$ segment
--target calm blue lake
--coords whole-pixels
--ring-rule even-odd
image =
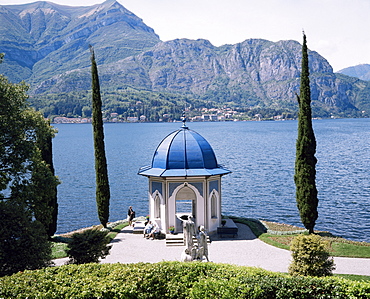
[[[223,177],[222,186],[222,214],[255,218],[287,223],[301,226],[295,199],[295,185],[293,181],[297,127],[297,121],[283,121],[279,122],[224,122],[188,123],[189,128],[196,131],[209,141],[215,152],[219,163],[233,172]],[[319,217],[315,228],[330,231],[335,234],[354,240],[370,242],[370,119],[338,119],[334,120],[313,120],[317,144],[317,187],[319,194]],[[148,178],[137,175],[138,168],[151,164],[152,156],[160,141],[170,133],[180,127],[182,123],[109,123],[104,125],[105,133],[105,142],[111,191],[110,222],[126,218],[127,208],[131,204],[138,215],[148,215]],[[57,233],[63,233],[100,223],[97,216],[95,197],[95,179],[92,128],[91,124],[59,124],[55,126],[59,132],[54,140],[54,161],[56,172],[62,183],[58,188],[59,213]]]

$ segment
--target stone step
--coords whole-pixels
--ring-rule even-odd
[[[166,237],[166,246],[185,246],[183,239],[183,234],[167,234]],[[207,234],[207,243],[210,244],[211,242],[210,238]],[[194,244],[197,244],[197,240],[196,237],[193,237],[193,240]]]
[[[183,240],[166,240],[166,246],[184,246],[184,244]]]
[[[143,234],[145,226],[145,222],[143,221],[136,221],[134,224],[133,233],[136,234]]]
[[[166,246],[183,246],[185,245],[183,239],[183,234],[166,234]]]

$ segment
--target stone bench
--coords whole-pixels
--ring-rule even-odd
[[[226,222],[224,226],[217,227],[217,234],[220,235],[221,239],[224,235],[233,235],[234,238],[238,233],[238,228],[237,226],[232,219],[223,219],[227,221]]]

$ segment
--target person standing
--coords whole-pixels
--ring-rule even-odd
[[[128,218],[129,226],[133,225],[132,224],[132,222],[135,216],[135,213],[131,205],[128,210]]]

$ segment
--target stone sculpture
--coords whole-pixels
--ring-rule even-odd
[[[181,255],[181,262],[189,262],[193,261],[193,259],[191,255],[189,254],[189,250],[186,248],[185,248]]]
[[[197,245],[195,245],[193,241],[193,237],[195,234],[195,225],[193,221],[191,216],[189,215],[188,220],[184,221],[183,226],[185,248],[181,255],[181,261],[185,262],[189,262],[195,260],[201,260],[202,262],[204,256],[206,259],[209,263],[208,253],[207,234],[203,225],[199,227],[199,232],[197,236]]]
[[[183,227],[184,241],[185,245],[189,252],[190,253],[191,252],[194,245],[193,240],[193,236],[196,235],[195,227],[195,223],[193,221],[193,217],[190,215],[187,220],[183,222]]]
[[[197,258],[201,260],[203,259],[203,257],[204,255],[209,263],[208,255],[208,251],[207,236],[204,226],[200,226],[199,230],[198,239],[198,243]]]

